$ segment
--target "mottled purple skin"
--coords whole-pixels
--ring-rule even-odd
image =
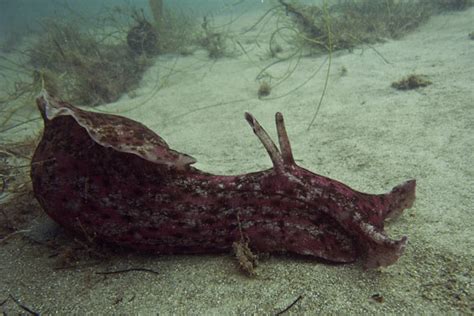
[[[33,156],[31,174],[35,196],[47,214],[67,230],[99,242],[103,241],[138,250],[164,254],[229,252],[233,243],[246,237],[251,248],[258,252],[281,253],[287,252],[313,256],[336,262],[353,262],[359,257],[364,258],[366,267],[386,266],[395,262],[403,252],[406,242],[406,236],[399,240],[390,240],[383,231],[384,219],[400,214],[405,208],[411,207],[415,197],[415,181],[411,180],[382,195],[372,195],[358,192],[339,182],[313,173],[295,164],[281,114],[276,113],[281,153],[255,119],[249,113],[245,116],[272,158],[275,167],[264,171],[234,176],[211,175],[190,166],[195,161],[191,157],[171,150],[163,140],[140,123],[117,116],[82,111],[66,103],[56,100],[45,93],[36,100],[45,122],[43,136]],[[164,160],[151,161],[136,153],[117,150],[117,143],[124,141],[112,131],[118,123],[133,130],[134,140],[128,139],[125,148],[145,148],[142,135],[157,139],[144,141],[154,145],[146,150],[169,157]],[[90,127],[79,125],[77,117],[91,123]],[[48,118],[47,112],[52,110],[62,114]],[[99,145],[97,134],[103,134]],[[61,113],[62,109],[68,109],[69,113]]]

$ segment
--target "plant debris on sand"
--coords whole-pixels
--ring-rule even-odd
[[[297,1],[278,0],[286,15],[290,17],[294,27],[298,36],[298,41],[303,43],[307,46],[323,51],[346,49],[351,49],[357,45],[379,42],[389,38],[397,39],[415,29],[435,13],[451,10],[463,10],[473,5],[473,0],[423,0],[419,1],[403,0],[398,1],[394,0],[343,0],[335,3],[327,1],[321,6],[304,4]]]
[[[368,44],[382,41],[387,38],[398,38],[417,27],[428,19],[432,12],[432,6],[422,2],[412,1],[394,1],[364,0],[356,1],[352,0],[340,1],[332,6],[326,5],[321,7],[313,5],[306,5],[279,0],[286,12],[291,18],[298,30],[300,40],[310,46],[324,51],[328,50],[351,49],[357,45],[366,43]]]
[[[426,76],[424,75],[412,74],[398,81],[392,83],[391,86],[396,89],[401,90],[410,90],[428,86],[428,85],[432,84],[432,82],[428,80]]]
[[[0,144],[0,244],[19,232],[25,230],[31,221],[40,214],[40,210],[39,206],[34,198],[29,173],[29,166],[32,153],[37,142],[37,138],[30,138],[21,142],[5,144]]]

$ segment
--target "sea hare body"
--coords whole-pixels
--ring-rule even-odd
[[[84,111],[50,96],[44,91],[36,100],[45,124],[43,136],[32,158],[31,174],[35,196],[47,214],[68,230],[96,241],[103,241],[139,250],[165,254],[226,252],[232,248],[232,244],[246,238],[251,249],[258,252],[287,252],[313,256],[335,262],[353,262],[359,257],[364,258],[366,267],[386,266],[395,262],[404,250],[406,239],[392,240],[383,231],[384,219],[398,215],[406,208],[411,207],[415,197],[415,180],[408,181],[381,195],[372,195],[358,192],[339,182],[313,173],[295,164],[281,113],[276,114],[279,149],[251,114],[246,113],[246,118],[270,156],[274,167],[265,171],[233,176],[211,175],[191,166],[195,161],[192,157],[170,149],[164,140],[140,123],[123,117]]]

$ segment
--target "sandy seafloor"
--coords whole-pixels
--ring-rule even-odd
[[[190,154],[198,160],[195,166],[206,171],[223,174],[236,174],[270,168],[270,160],[243,117],[244,111],[250,111],[275,138],[274,113],[280,111],[284,114],[295,157],[299,164],[317,173],[337,179],[358,190],[379,194],[408,179],[417,178],[417,199],[415,205],[386,228],[392,238],[408,235],[409,242],[405,253],[397,263],[385,269],[365,271],[360,263],[344,265],[327,265],[315,260],[283,256],[271,256],[260,261],[255,278],[249,278],[238,271],[233,255],[165,256],[122,255],[93,266],[64,270],[53,270],[54,260],[46,248],[18,236],[0,245],[0,303],[11,295],[33,310],[45,314],[276,314],[300,296],[300,300],[289,310],[293,314],[473,314],[474,176],[474,42],[467,35],[474,30],[474,9],[436,16],[416,31],[399,40],[334,54],[326,95],[315,126],[306,130],[324,87],[325,68],[304,86],[282,97],[313,74],[326,57],[306,57],[301,59],[298,69],[265,100],[257,99],[255,75],[272,59],[264,58],[266,44],[255,45],[258,29],[238,38],[249,55],[240,53],[214,61],[209,60],[203,51],[176,60],[173,56],[159,57],[131,98],[127,96],[100,109],[134,118],[152,128],[175,149]],[[413,73],[424,74],[434,84],[418,90],[398,91],[390,87],[391,82]],[[159,274],[136,272],[104,276],[95,272],[141,267],[157,270]],[[25,312],[10,298],[0,308],[9,315]],[[256,20],[257,15],[242,18],[232,26],[241,31]],[[383,296],[383,302],[374,301],[373,295]],[[286,65],[274,66],[283,73]],[[348,70],[344,77],[340,71],[343,66]]]

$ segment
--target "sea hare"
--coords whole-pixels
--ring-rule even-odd
[[[358,192],[342,183],[311,172],[297,165],[293,157],[282,114],[276,113],[279,149],[250,112],[245,114],[246,119],[270,156],[273,167],[263,171],[239,175],[215,175],[203,172],[191,166],[196,161],[192,157],[171,149],[164,140],[141,123],[119,116],[85,111],[59,100],[43,91],[36,101],[45,124],[42,138],[32,158],[31,175],[35,195],[45,212],[68,231],[93,240],[159,254],[217,253],[230,251],[233,244],[244,238],[253,251],[271,253],[293,253],[321,258],[330,262],[347,263],[362,257],[367,268],[391,265],[403,254],[407,239],[392,240],[384,232],[384,220],[399,215],[403,210],[412,206],[415,198],[415,179],[394,187],[389,193],[374,195]]]

